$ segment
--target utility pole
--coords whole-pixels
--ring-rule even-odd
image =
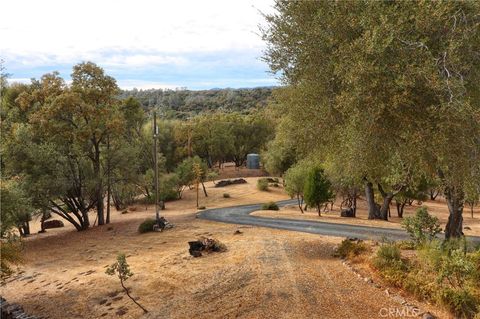
[[[158,225],[160,220],[160,219],[158,203],[158,157],[157,146],[158,134],[157,119],[156,112],[153,113],[154,118],[153,127],[153,132],[154,144],[153,148],[154,156],[154,187],[155,195],[154,199],[155,201],[155,206],[156,220]]]

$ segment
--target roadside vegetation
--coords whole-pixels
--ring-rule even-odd
[[[435,237],[438,232],[438,224],[434,217],[428,214],[425,208],[420,208],[415,217],[411,217],[403,226],[413,239],[409,242],[392,242],[387,240],[383,242],[373,250],[362,241],[355,241],[346,239],[336,248],[335,256],[355,261],[357,256],[364,255],[364,259],[371,267],[387,284],[404,290],[419,300],[431,302],[447,309],[458,318],[477,318],[480,314],[480,247],[476,247],[464,239],[443,241]]]

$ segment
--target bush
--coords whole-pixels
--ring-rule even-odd
[[[461,241],[444,244],[436,240],[424,242],[419,248],[415,257],[408,262],[402,259],[398,245],[390,243],[381,246],[373,260],[373,264],[387,282],[408,291],[420,299],[424,299],[446,307],[457,317],[464,318],[473,318],[480,309],[480,257],[480,251],[467,251],[465,243]]]
[[[278,205],[274,202],[268,202],[270,203],[266,203],[262,205],[262,210],[275,210],[275,211],[279,210],[279,209]]]
[[[262,178],[257,181],[257,189],[261,191],[268,191],[268,188],[269,184],[267,179],[263,178]]]
[[[373,260],[373,264],[377,270],[379,270],[382,275],[386,281],[393,285],[397,287],[401,287],[403,283],[407,273],[408,268],[408,264],[401,259],[401,252],[399,248],[396,244],[392,243],[387,243],[381,245],[376,254]]]
[[[156,220],[149,218],[145,220],[139,225],[138,230],[139,233],[144,233],[153,231],[153,228],[156,223]]]
[[[0,279],[4,279],[12,275],[14,271],[13,266],[23,263],[23,254],[24,248],[23,243],[20,238],[15,235],[9,233],[6,238],[0,240],[0,248],[1,252],[0,265]]]
[[[416,248],[416,244],[413,241],[407,240],[403,241],[400,241],[397,243],[398,247],[402,250],[413,250]]]
[[[439,223],[438,218],[429,214],[426,207],[422,207],[417,210],[415,216],[411,217],[407,217],[403,220],[402,225],[404,229],[408,232],[414,242],[418,245],[426,241],[430,241],[435,238],[435,236],[441,232],[440,224]]]
[[[224,193],[223,196],[223,198],[230,198],[231,197],[229,193]]]
[[[278,188],[279,186],[279,184],[277,183],[273,183],[273,187],[274,187]]]
[[[349,239],[344,239],[341,243],[336,249],[334,255],[334,256],[342,258],[351,258],[359,255],[368,250],[367,247],[364,242],[360,241],[353,241]]]

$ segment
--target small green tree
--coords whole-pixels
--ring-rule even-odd
[[[129,293],[128,288],[125,287],[124,282],[130,278],[134,274],[130,270],[130,268],[126,260],[125,254],[118,254],[117,261],[108,267],[105,273],[112,276],[117,275],[120,281],[122,287],[125,291],[128,297],[139,307],[146,313],[148,313],[148,311],[132,297]]]
[[[310,171],[306,180],[304,192],[304,197],[307,204],[312,207],[316,207],[319,216],[321,216],[321,206],[326,203],[330,201],[334,196],[334,195],[331,189],[331,183],[324,174],[324,170],[318,167],[313,167]]]
[[[305,184],[309,172],[306,163],[298,163],[295,165],[288,169],[285,174],[285,189],[288,195],[292,197],[297,197],[298,206],[301,212],[304,213],[302,206],[304,198],[304,192]]]
[[[420,244],[428,240],[430,241],[435,238],[435,236],[441,232],[440,224],[437,217],[430,215],[426,207],[422,207],[417,210],[415,216],[411,217],[406,217],[402,222],[402,226],[409,234],[416,245]]]

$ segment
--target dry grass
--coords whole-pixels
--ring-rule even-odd
[[[127,214],[114,211],[111,224],[79,232],[68,226],[62,229],[48,230],[47,234],[36,234],[26,240],[26,261],[22,268],[23,272],[1,288],[1,293],[8,301],[21,303],[28,313],[56,318],[118,318],[122,312],[124,318],[377,318],[381,307],[402,307],[398,303],[386,297],[382,291],[357,278],[336,259],[331,257],[335,246],[342,239],[294,232],[208,222],[195,218],[195,190],[186,190],[183,200],[167,203],[167,210],[161,212],[168,220],[176,225],[174,229],[161,233],[138,234],[137,227],[141,221],[154,215],[153,207],[137,206]],[[214,188],[212,183],[207,184],[208,198],[201,197],[201,204],[209,208],[287,199],[282,188],[271,188],[269,192],[256,191],[256,178],[247,178],[248,184],[234,185],[223,188]],[[123,293],[117,280],[105,274],[106,267],[114,261],[119,252],[125,253],[134,275],[127,283],[133,294],[151,312],[145,316]],[[228,247],[226,252],[194,258],[188,254],[188,241],[197,239],[202,236],[215,237]],[[230,194],[232,198],[223,198],[225,191]],[[233,235],[239,228],[243,234]],[[36,223],[31,230],[38,230]]]

